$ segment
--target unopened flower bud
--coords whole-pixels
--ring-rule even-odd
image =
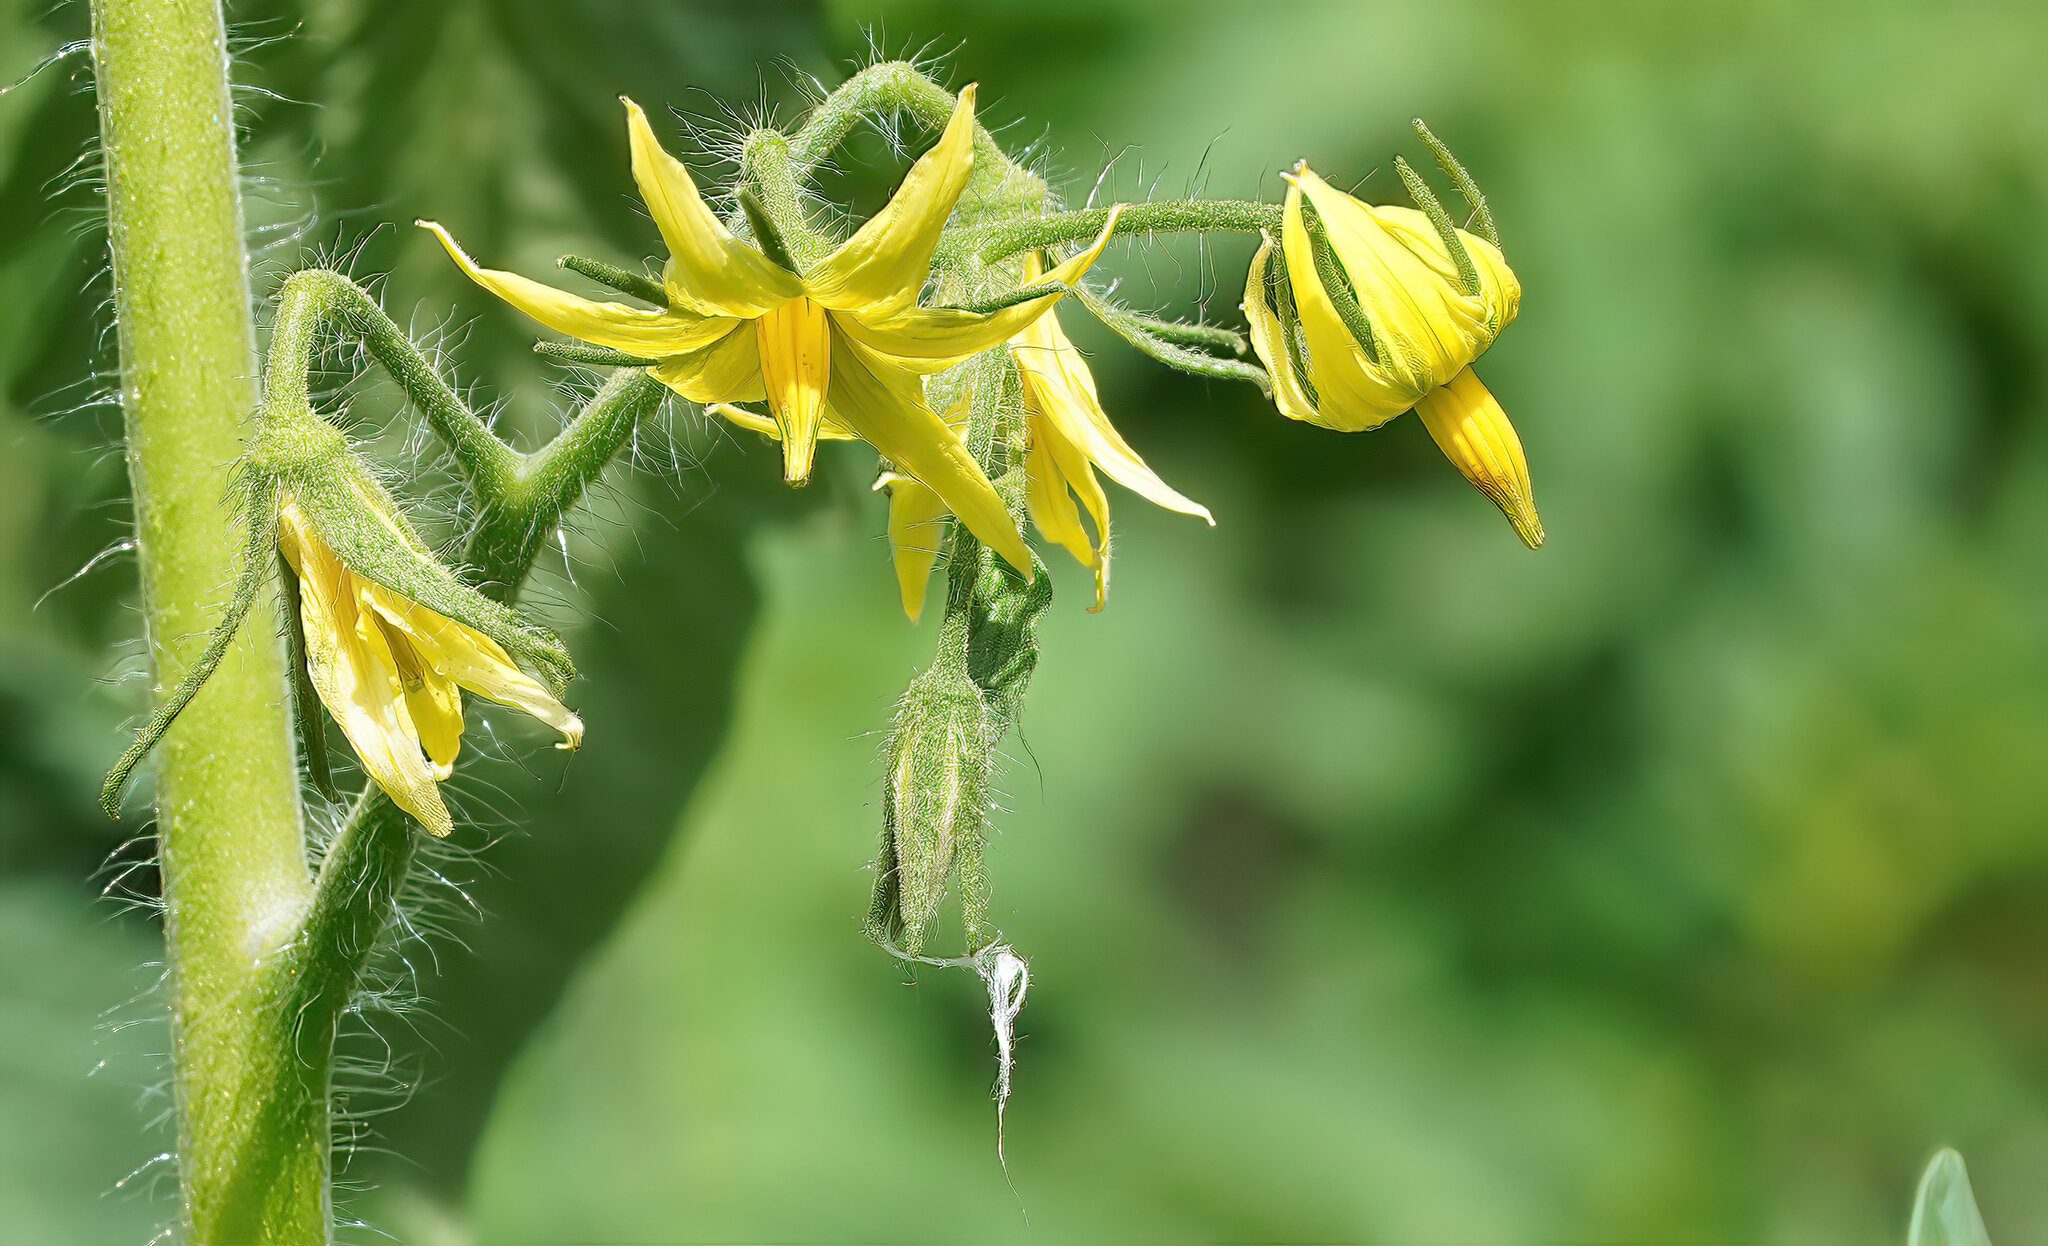
[[[876,884],[876,902],[870,918],[871,932],[878,940],[899,939],[901,951],[916,956],[922,949],[960,861],[964,844],[979,840],[987,817],[995,732],[980,691],[955,664],[943,660],[911,683],[898,705],[895,731],[889,744],[884,804],[884,844]]]

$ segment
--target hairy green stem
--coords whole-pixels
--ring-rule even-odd
[[[226,504],[254,394],[255,354],[223,22],[218,0],[93,0],[93,47],[107,185],[127,445],[155,687],[165,697],[201,654],[242,554],[243,532]],[[253,1138],[247,1105],[276,1081],[286,1060],[254,1022],[268,989],[267,972],[309,902],[303,826],[280,649],[273,627],[245,627],[213,677],[170,733],[158,762],[158,805],[173,1032],[173,1079],[186,1227],[193,1242],[320,1241],[327,1235],[328,1134],[325,1099],[304,1102],[305,1127],[272,1137]],[[275,1181],[243,1202],[232,1188],[237,1159],[253,1147],[278,1155]],[[273,595],[264,589],[258,617],[269,617]]]
[[[897,61],[868,66],[833,91],[788,141],[789,168],[799,181],[814,176],[818,167],[863,122],[902,112],[935,129],[945,124],[958,98],[910,63]],[[1091,240],[1107,222],[1107,207],[977,224],[946,240],[941,260],[972,254],[988,263],[1032,249]],[[1116,236],[1153,232],[1278,232],[1282,210],[1276,205],[1234,200],[1186,200],[1127,206],[1114,232]],[[976,125],[975,156],[977,180],[984,181],[985,212],[999,205],[1021,213],[1042,206],[1050,197],[1043,180],[1010,158],[984,126]]]
[[[432,428],[450,448],[473,491],[484,497],[509,489],[520,470],[520,456],[497,437],[467,406],[429,360],[373,298],[343,275],[329,270],[302,270],[289,278],[279,292],[265,377],[265,405],[272,411],[288,408],[310,411],[309,379],[323,330],[338,330],[362,344],[371,357],[393,378]]]
[[[787,137],[777,130],[761,129],[747,135],[741,160],[739,197],[742,215],[756,243],[774,262],[791,271],[804,272],[827,252],[827,239],[812,227],[802,201],[802,190],[791,162]]]
[[[818,169],[861,123],[898,113],[907,114],[934,131],[946,126],[958,98],[909,62],[893,61],[866,67],[837,87],[818,105],[788,143],[791,170],[798,181],[814,177]],[[974,156],[978,166],[1000,169],[1017,167],[985,128],[977,124]]]
[[[1150,233],[1235,232],[1279,232],[1282,213],[1280,206],[1250,201],[1193,199],[1124,206],[1112,233],[1116,237]],[[948,240],[949,251],[977,255],[985,262],[993,262],[1027,251],[1055,245],[1081,243],[1095,238],[1108,221],[1109,208],[1094,208],[980,224]]]

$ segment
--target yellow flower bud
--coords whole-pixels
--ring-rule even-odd
[[[1290,173],[1279,241],[1268,237],[1251,264],[1244,305],[1255,350],[1272,378],[1274,398],[1281,414],[1342,432],[1372,430],[1410,409],[1417,409],[1440,448],[1498,506],[1531,549],[1543,541],[1521,442],[1500,406],[1470,369],[1519,312],[1522,288],[1496,245],[1444,222],[1440,228],[1426,212],[1403,207],[1369,205],[1335,189],[1303,164]]]

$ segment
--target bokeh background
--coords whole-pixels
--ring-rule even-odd
[[[1898,1242],[1915,1174],[1938,1143],[1963,1149],[1998,1241],[2048,1239],[2048,557],[2048,96],[2036,87],[2048,11],[2015,4],[793,3],[338,0],[236,4],[260,288],[298,264],[339,257],[449,353],[514,429],[546,431],[568,375],[531,357],[529,326],[457,280],[408,221],[431,213],[491,261],[536,272],[564,249],[631,263],[655,244],[630,195],[615,95],[681,110],[700,130],[801,108],[800,77],[835,81],[876,47],[932,53],[1075,190],[1272,196],[1295,158],[1389,198],[1410,115],[1426,115],[1488,186],[1528,301],[1484,369],[1527,441],[1551,544],[1532,556],[1409,420],[1351,438],[1282,421],[1251,392],[1164,373],[1068,315],[1124,431],[1169,481],[1215,509],[1215,530],[1119,497],[1113,602],[1097,617],[1067,563],[992,851],[998,921],[1034,966],[1004,1170],[997,1163],[986,1000],[967,974],[903,970],[860,937],[878,811],[877,730],[934,639],[898,615],[866,463],[842,448],[811,490],[781,490],[772,455],[677,409],[617,476],[535,598],[575,628],[592,746],[570,766],[512,723],[460,783],[475,822],[426,907],[354,1042],[346,1212],[409,1243],[977,1240],[1087,1241]],[[72,54],[0,97],[0,1237],[45,1245],[142,1241],[169,1218],[154,887],[141,811],[111,826],[92,796],[143,696],[96,192],[88,65]],[[1115,250],[1104,268],[1140,303],[1234,324],[1245,244]],[[15,83],[84,30],[80,3],[0,2],[0,81]],[[834,189],[871,208],[902,164],[871,141]],[[444,467],[385,438],[424,516],[447,506]],[[366,438],[396,405],[373,383],[349,391]]]

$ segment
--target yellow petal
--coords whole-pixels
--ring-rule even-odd
[[[478,267],[439,224],[423,221],[418,224],[435,234],[460,269],[478,284],[548,328],[577,339],[644,357],[659,358],[702,349],[731,332],[740,322],[726,317],[705,317],[683,310],[649,310],[620,303],[592,301],[512,273]]]
[[[1025,330],[1012,350],[1019,367],[1027,405],[1060,433],[1064,441],[1114,480],[1160,507],[1214,522],[1209,510],[1174,490],[1151,470],[1113,427],[1102,408],[1094,379],[1083,356],[1059,326],[1056,313],[1048,313]]]
[[[973,162],[976,87],[972,83],[960,92],[953,114],[938,142],[915,163],[889,202],[854,235],[804,276],[806,292],[833,310],[881,311],[915,303],[922,290],[942,231],[968,181]]]
[[[792,300],[774,308],[755,322],[761,368],[769,407],[781,431],[787,482],[800,484],[806,481],[810,473],[830,370],[830,326],[825,310],[808,297]]]
[[[374,622],[366,628],[359,607],[361,584],[287,503],[280,516],[280,545],[299,577],[302,621],[311,683],[355,752],[366,774],[402,809],[438,837],[451,832],[453,822],[442,800],[409,713],[395,660]]]
[[[701,315],[751,318],[802,293],[798,279],[751,246],[735,238],[704,202],[685,166],[666,151],[655,136],[642,109],[632,100],[621,97],[627,112],[633,174],[640,193],[670,253],[672,263],[664,277],[672,303]]]
[[[942,550],[949,510],[936,493],[913,477],[895,472],[882,473],[873,487],[889,497],[888,533],[902,604],[911,623],[918,623],[926,598],[931,574]]]
[[[1503,511],[1519,535],[1532,550],[1542,546],[1545,531],[1535,509],[1527,461],[1519,438],[1502,408],[1469,367],[1458,374],[1450,384],[1425,397],[1416,409],[1436,443],[1459,470]]]
[[[1253,349],[1269,373],[1276,407],[1286,418],[1328,426],[1306,389],[1287,341],[1286,330],[1272,302],[1269,284],[1271,268],[1278,246],[1268,235],[1253,258],[1248,275],[1242,308],[1248,321]]]
[[[756,332],[749,328],[729,335],[712,345],[693,353],[671,357],[649,370],[649,374],[688,400],[703,403],[758,401],[766,395]]]
[[[465,726],[458,686],[423,661],[408,639],[377,616],[375,622],[399,672],[407,713],[432,765],[432,775],[438,782],[451,777]]]
[[[1096,600],[1090,612],[1100,612],[1106,603],[1108,567],[1109,503],[1081,450],[1041,416],[1030,421],[1031,442],[1026,456],[1027,504],[1034,523],[1047,539],[1064,547],[1095,574]],[[1096,531],[1092,539],[1082,522],[1074,498],[1077,493],[1088,510]]]
[[[521,710],[556,729],[564,738],[561,748],[580,748],[584,729],[580,718],[560,703],[540,682],[517,667],[501,646],[483,634],[379,586],[366,584],[366,600],[381,620],[408,641],[424,663],[445,678],[478,695]]]
[[[727,403],[709,403],[704,406],[705,412],[725,419],[741,428],[779,440],[782,433],[772,416],[758,413]],[[853,434],[828,415],[820,423],[818,436],[820,440],[848,440],[855,439]]]
[[[863,312],[835,316],[836,323],[847,336],[903,367],[922,374],[935,374],[1013,337],[1050,312],[1065,294],[1063,289],[989,313],[908,305],[877,312]],[[1112,207],[1101,231],[1088,248],[1054,268],[1043,280],[1071,287],[1087,273],[1106,247],[1123,210],[1123,204]]]
[[[1374,428],[1410,409],[1428,388],[1390,383],[1377,363],[1367,356],[1324,289],[1315,264],[1313,247],[1302,213],[1302,190],[1291,181],[1283,211],[1282,245],[1293,296],[1309,358],[1309,374],[1318,396],[1319,423],[1340,431],[1362,431]]]
[[[1029,551],[1005,505],[954,430],[925,404],[919,377],[873,356],[837,333],[832,345],[834,360],[828,402],[835,417],[903,471],[932,489],[976,536],[1031,579],[1035,575]]]

